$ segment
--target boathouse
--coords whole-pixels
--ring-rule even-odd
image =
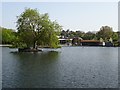
[[[83,46],[103,46],[103,42],[101,42],[98,40],[80,40],[80,45]]]
[[[103,42],[99,40],[84,40],[81,38],[80,38],[76,37],[78,38],[73,38],[72,43],[72,45],[79,46],[104,46],[104,42]]]

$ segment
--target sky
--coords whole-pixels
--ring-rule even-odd
[[[48,13],[52,21],[56,20],[60,25],[62,25],[64,30],[70,29],[70,30],[74,31],[78,30],[87,32],[88,31],[97,31],[103,26],[107,26],[105,25],[112,27],[114,31],[118,31],[118,2],[2,2],[2,14],[0,14],[2,18],[2,23],[0,23],[0,26],[13,29],[16,29],[16,23],[17,19],[16,16],[19,16],[25,9],[26,8],[38,9],[39,13],[43,14],[44,13]]]

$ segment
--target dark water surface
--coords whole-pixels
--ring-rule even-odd
[[[2,71],[3,69],[2,75],[3,83],[2,81],[3,88],[43,88],[41,87],[50,88],[98,88],[114,88],[118,87],[118,48],[110,47],[63,47],[57,52],[49,52],[29,53],[11,53],[9,48],[5,47],[3,47],[2,56]]]

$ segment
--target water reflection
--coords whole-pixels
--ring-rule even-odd
[[[41,59],[42,60],[42,59],[46,59],[43,61],[50,59],[50,60],[53,60],[58,57],[59,52],[56,51],[48,51],[48,52],[11,52],[12,54],[16,56],[19,57],[20,60],[23,60],[24,58],[26,58],[26,57],[29,58],[31,60],[32,59],[34,60],[35,59],[35,60],[38,60],[39,59],[40,60]],[[32,57],[32,58],[31,57]],[[33,58],[34,57],[34,58]]]
[[[13,66],[14,68],[14,72],[11,76],[10,74],[9,80],[9,83],[11,83],[11,85],[7,85],[7,87],[23,87],[30,88],[39,87],[37,86],[41,87],[45,87],[49,86],[54,79],[57,79],[58,75],[56,72],[57,70],[56,65],[58,64],[56,64],[59,57],[59,52],[55,51],[52,51],[48,52],[43,52],[35,53],[31,53],[27,52],[29,53],[24,52],[20,53],[16,52],[10,53],[12,54],[15,59],[16,57],[17,62],[15,63],[14,61],[15,66]],[[51,87],[53,87],[52,84]],[[52,76],[53,78],[50,77]],[[50,82],[45,82],[48,81]],[[8,83],[7,81],[6,83]]]

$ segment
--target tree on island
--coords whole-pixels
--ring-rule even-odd
[[[55,21],[52,22],[49,18],[48,14],[47,13],[43,14],[40,14],[37,9],[33,9],[27,8],[29,9],[25,9],[25,10],[19,17],[18,15],[17,26],[19,40],[20,42],[26,45],[26,47],[33,47],[33,49],[37,49],[36,45],[37,47],[37,45],[46,46],[51,48],[55,48],[58,47],[59,41],[57,37],[57,36],[60,32],[62,29],[62,27]]]

